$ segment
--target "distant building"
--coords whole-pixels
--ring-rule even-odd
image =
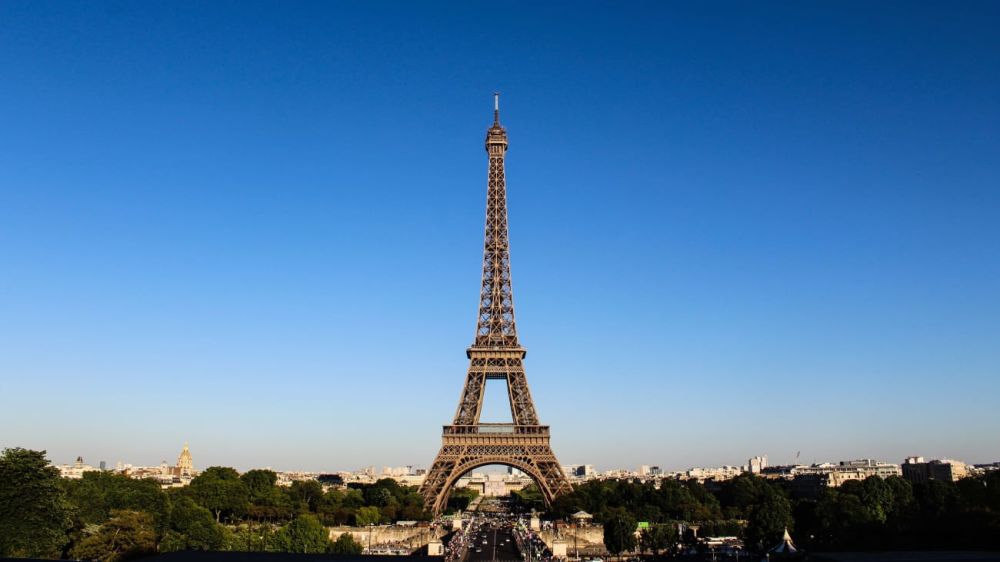
[[[173,475],[181,477],[193,477],[195,473],[192,456],[187,443],[185,443],[174,468]]]
[[[640,465],[638,468],[638,476],[642,477],[651,475],[650,474],[650,466],[648,465]]]
[[[810,465],[792,465],[761,468],[761,477],[790,481],[789,488],[794,498],[818,498],[824,489],[838,487],[849,481],[855,480],[861,481],[871,477],[887,478],[893,476],[900,476],[902,473],[899,465],[870,459],[861,459],[832,463],[822,463]]]
[[[807,467],[803,466],[798,466],[793,469],[793,476],[816,474],[827,476],[827,485],[831,487],[838,487],[849,480],[863,480],[874,475],[884,479],[893,476],[900,476],[902,473],[899,465],[893,464],[872,459],[858,459],[860,460],[842,461],[836,464],[829,463],[815,464]]]
[[[488,474],[483,485],[483,494],[486,496],[497,497],[506,496],[508,492],[505,480],[505,475],[499,474]]]
[[[567,477],[572,478],[583,478],[583,479],[596,477],[597,473],[593,465],[585,464],[579,465],[569,465],[563,466],[563,470]]]
[[[84,463],[82,456],[78,456],[75,462],[71,464],[56,466],[60,473],[60,476],[64,478],[77,479],[82,478],[85,472],[98,471],[99,469]]]
[[[319,474],[316,479],[325,486],[342,487],[345,485],[345,481],[342,475],[334,473],[325,473],[323,474]]]
[[[762,456],[756,456],[748,460],[747,471],[753,474],[759,474],[768,466],[767,457],[766,455]]]
[[[907,480],[913,483],[922,483],[931,480],[937,480],[953,482],[968,476],[970,471],[964,462],[948,459],[932,460],[928,462],[922,457],[907,457],[902,465],[902,476]]]
[[[702,482],[709,480],[721,481],[735,478],[744,472],[743,467],[725,466],[721,467],[705,468],[700,467],[692,468],[684,473],[684,478],[690,480],[695,480]]]

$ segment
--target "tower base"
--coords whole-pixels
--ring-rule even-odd
[[[420,491],[426,507],[435,515],[440,514],[446,506],[451,489],[460,477],[476,468],[492,464],[506,465],[518,469],[533,479],[540,489],[546,505],[550,505],[553,499],[572,490],[550,446],[549,426],[533,426],[502,424],[461,425],[444,426],[443,444],[425,479]]]

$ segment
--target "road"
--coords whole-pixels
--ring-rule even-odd
[[[521,557],[514,540],[511,531],[504,528],[499,525],[487,525],[477,534],[475,546],[469,549],[468,562],[521,562]]]

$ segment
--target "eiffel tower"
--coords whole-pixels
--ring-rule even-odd
[[[518,342],[515,325],[510,268],[504,160],[508,144],[506,131],[499,123],[498,95],[495,94],[494,122],[487,132],[485,144],[489,162],[483,273],[476,335],[473,345],[466,350],[470,365],[453,424],[443,427],[443,444],[422,485],[421,492],[426,508],[436,515],[444,509],[451,489],[462,475],[483,465],[500,464],[516,468],[531,477],[539,487],[546,504],[572,489],[551,449],[549,427],[540,425],[528,386],[523,364],[526,351]],[[506,380],[513,423],[480,423],[485,386],[488,379]]]

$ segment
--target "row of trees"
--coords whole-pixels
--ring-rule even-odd
[[[705,484],[665,480],[658,488],[650,483],[623,481],[593,481],[577,486],[573,492],[557,499],[553,508],[553,516],[565,519],[580,509],[592,513],[605,528],[606,545],[611,552],[638,550],[659,552],[685,538],[677,535],[678,523],[699,526],[700,536],[739,535],[751,549],[777,545],[785,528],[793,532],[799,545],[812,550],[866,550],[956,548],[1000,549],[1000,471],[979,477],[967,478],[954,483],[938,481],[914,484],[898,477],[868,479],[848,482],[840,487],[826,489],[818,499],[794,499],[785,482],[744,475],[726,482]],[[634,533],[638,520],[650,523],[637,542]],[[515,502],[531,501],[533,495],[530,491],[518,493]]]
[[[920,549],[954,548],[959,549],[1000,549],[1000,472],[993,472],[984,476],[963,479],[954,483],[934,480],[914,485],[898,477],[883,479],[873,477],[865,480],[848,482],[838,488],[828,489],[818,501],[800,501],[795,504],[795,519],[801,543],[816,549],[847,550]]]
[[[279,487],[273,471],[254,470],[241,474],[230,468],[209,467],[185,488],[162,490],[155,481],[135,480],[105,472],[90,472],[76,480],[61,479],[40,450],[4,449],[0,464],[0,556],[68,557],[111,562],[138,554],[186,549],[354,552],[361,548],[348,534],[331,544],[324,526],[346,524],[362,526],[392,521],[426,519],[417,490],[386,479],[367,486],[327,491],[316,481],[296,482],[290,487]],[[785,527],[793,532],[799,545],[814,550],[854,550],[948,548],[1000,549],[1000,471],[954,483],[937,481],[913,485],[900,478],[871,478],[827,490],[817,499],[794,499],[784,483],[747,475],[712,485],[667,480],[658,485],[625,481],[590,481],[557,499],[551,510],[554,517],[567,519],[578,510],[589,511],[604,526],[607,546],[614,553],[637,548],[658,553],[685,538],[677,535],[678,523],[700,526],[700,535],[740,535],[751,548],[777,544]],[[524,509],[541,508],[541,495],[531,487],[514,494],[515,504]],[[459,491],[452,497],[451,507],[464,508],[476,495]],[[637,543],[634,534],[638,520],[650,523]]]
[[[762,545],[780,539],[784,529],[794,527],[792,502],[779,486],[767,480],[750,476],[744,476],[724,483],[714,491],[695,481],[663,480],[658,487],[650,483],[608,480],[587,482],[576,487],[572,493],[556,499],[552,511],[556,518],[568,518],[577,511],[582,510],[592,513],[597,521],[605,526],[605,544],[612,553],[640,548],[657,552],[677,543],[677,523],[700,525],[702,535],[741,535],[749,545]],[[651,524],[638,543],[634,535],[638,520]]]
[[[427,520],[417,488],[400,486],[394,479],[382,479],[371,485],[353,485],[348,490],[334,489],[324,492],[322,484],[314,480],[293,482],[289,488],[276,486],[277,476],[273,471],[257,469],[249,471],[241,475],[231,468],[210,467],[191,482],[190,486],[176,493],[189,495],[197,502],[213,512],[217,521],[280,521],[289,520],[299,513],[311,513],[326,525],[353,525],[362,526],[406,520]]]
[[[253,470],[241,475],[231,468],[213,467],[206,470],[184,488],[164,490],[155,481],[133,479],[106,472],[86,472],[81,479],[62,479],[46,458],[44,452],[17,448],[3,450],[0,461],[0,556],[67,558],[112,562],[150,553],[180,550],[267,550],[283,552],[359,553],[362,547],[347,533],[334,542],[329,541],[326,525],[351,524],[366,525],[425,517],[415,488],[399,486],[394,480],[380,480],[375,485],[325,492],[318,481],[296,482],[289,487],[277,487],[277,474],[268,470]]]

